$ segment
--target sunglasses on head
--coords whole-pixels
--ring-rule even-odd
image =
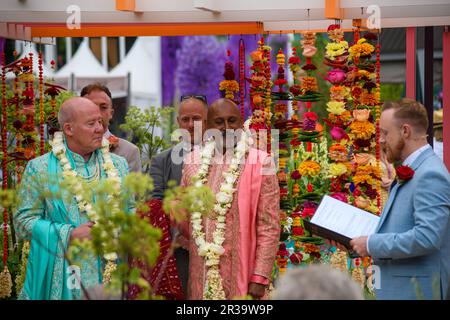
[[[206,104],[207,104],[207,100],[206,96],[202,95],[182,95],[180,99],[180,102],[187,99],[194,98],[199,100],[205,103]]]

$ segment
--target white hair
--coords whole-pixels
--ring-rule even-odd
[[[351,279],[349,275],[327,265],[311,265],[305,268],[300,268],[288,269],[285,274],[280,276],[279,281],[276,285],[273,295],[274,300],[364,300],[362,288],[356,282]]]

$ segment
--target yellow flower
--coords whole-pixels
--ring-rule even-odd
[[[366,140],[370,139],[375,132],[375,125],[372,123],[368,121],[353,121],[349,126],[351,133],[356,137],[354,138]]]
[[[332,163],[329,167],[329,175],[332,177],[337,177],[347,173],[348,168],[347,167],[344,163],[340,162],[338,163]]]
[[[368,174],[356,174],[353,178],[353,182],[357,185],[365,183],[372,184],[373,182],[373,178]]]
[[[349,50],[350,55],[355,57],[366,56],[371,55],[374,51],[375,50],[374,46],[369,43],[367,43],[365,38],[360,38],[362,39],[358,40],[357,44],[353,45]]]
[[[327,44],[326,49],[326,55],[332,59],[335,59],[333,58],[344,54],[346,49],[348,48],[348,43],[345,41],[339,41],[341,42],[337,43],[332,42]]]
[[[301,175],[310,176],[316,176],[320,171],[320,166],[317,162],[310,160],[309,160],[301,163],[298,169],[298,170]]]
[[[344,102],[335,101],[331,101],[327,103],[327,111],[332,114],[336,115],[340,115],[344,113],[346,111]]]

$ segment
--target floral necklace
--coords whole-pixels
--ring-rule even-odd
[[[63,170],[62,174],[63,178],[75,178],[81,176],[72,167],[67,156],[67,151],[64,142],[64,137],[62,132],[55,132],[53,141],[51,143],[53,153],[59,160]],[[102,166],[110,183],[114,185],[112,194],[108,195],[108,200],[112,199],[119,194],[121,182],[119,174],[112,161],[109,151],[109,141],[103,137],[101,151],[104,162]],[[82,196],[82,185],[78,183],[74,185],[75,198],[80,213],[85,211],[90,221],[97,223],[98,219],[98,216],[93,206]],[[103,283],[107,283],[110,282],[112,272],[116,269],[117,253],[108,253],[103,256],[107,262],[103,275]],[[114,203],[112,211],[113,213],[119,210],[118,204]],[[96,177],[99,178],[100,174]]]
[[[222,245],[225,239],[225,226],[226,214],[231,206],[233,199],[234,192],[237,190],[234,185],[240,174],[239,165],[248,150],[250,140],[246,132],[243,132],[239,142],[234,150],[234,154],[228,169],[223,175],[224,179],[216,196],[216,203],[213,210],[217,218],[216,228],[213,234],[213,242],[207,242],[202,223],[202,212],[192,212],[190,218],[193,230],[192,235],[198,248],[198,255],[204,257],[207,270],[206,281],[203,294],[203,299],[208,300],[222,300],[226,299],[219,270],[220,257],[225,251]],[[215,141],[207,141],[201,152],[200,157],[201,164],[198,172],[192,179],[194,186],[199,187],[206,183],[210,164],[212,159],[215,147]]]

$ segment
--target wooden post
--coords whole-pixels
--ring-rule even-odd
[[[425,59],[424,78],[424,106],[426,107],[428,116],[429,123],[428,132],[427,130],[429,144],[433,147],[433,138],[434,134],[433,129],[433,115],[434,109],[433,105],[434,89],[433,74],[434,46],[433,31],[434,27],[425,27],[425,54],[424,61]]]
[[[443,37],[443,57],[442,61],[443,65],[442,69],[443,87],[443,150],[443,154],[444,162],[448,170],[450,171],[450,26],[445,26]]]
[[[412,99],[416,100],[416,86],[415,88],[416,82],[416,47],[415,43],[416,31],[416,27],[407,27],[406,30],[406,97]]]

